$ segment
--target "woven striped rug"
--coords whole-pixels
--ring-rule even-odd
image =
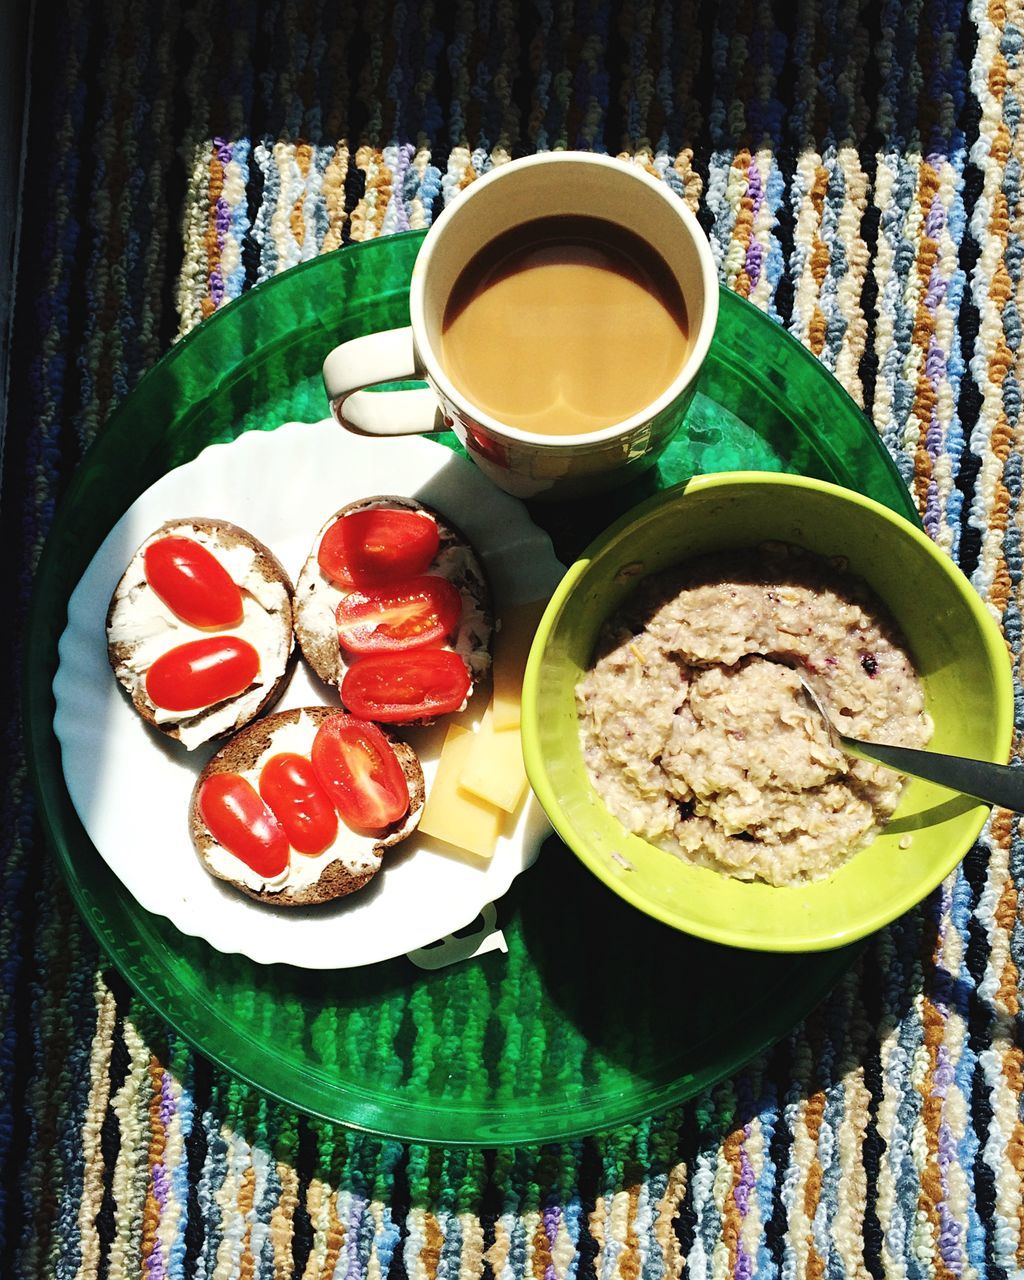
[[[1016,817],[998,810],[960,869],[922,906],[874,938],[830,999],[777,1046],[685,1107],[594,1138],[532,1150],[449,1150],[377,1140],[305,1118],[212,1066],[166,1027],[104,964],[43,845],[23,757],[17,678],[32,572],[63,489],[105,418],[170,344],[243,290],[344,243],[425,225],[475,177],[505,157],[564,146],[636,156],[695,209],[711,240],[722,279],[803,341],[866,409],[911,490],[928,532],[963,568],[1003,625],[1018,672],[1021,658],[1021,342],[1024,5],[970,0],[664,2],[432,0],[219,0],[62,0],[36,6],[31,109],[3,489],[3,543],[15,556],[13,625],[5,627],[3,862],[0,902],[0,1273],[13,1277],[324,1277],[425,1280],[713,1277],[1011,1276],[1024,1274],[1024,1059],[1021,1012],[1023,847]]]

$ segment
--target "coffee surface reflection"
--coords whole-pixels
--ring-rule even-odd
[[[619,423],[644,410],[668,388],[683,368],[688,346],[686,306],[679,285],[661,255],[635,233],[604,220],[586,216],[552,216],[533,220],[499,235],[473,257],[458,277],[444,311],[440,360],[451,381],[476,406],[500,422],[539,435],[580,435]]]

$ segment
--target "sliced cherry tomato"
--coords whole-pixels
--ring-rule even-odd
[[[458,589],[444,577],[423,575],[390,586],[352,591],[342,598],[336,610],[339,640],[342,647],[355,654],[396,652],[444,642],[457,626],[462,614],[462,596]]]
[[[350,716],[336,715],[325,721],[318,730],[311,749],[311,760],[321,783],[347,825],[368,830],[380,830],[396,822],[407,813],[409,805],[409,786],[390,741],[376,725]]]
[[[243,618],[243,603],[241,591],[219,560],[204,546],[196,540],[182,536],[171,535],[152,542],[144,551],[144,572],[149,586],[176,615],[196,628],[216,628],[237,626]]]
[[[252,683],[259,671],[260,661],[258,652],[251,644],[237,636],[226,635],[208,637],[176,646],[154,662],[146,675],[146,690],[152,702],[160,708],[175,711],[203,708],[241,693]]]
[[[436,555],[439,544],[439,531],[435,520],[428,514],[406,509],[380,507],[354,512],[342,517],[329,527],[321,541],[317,556],[319,567],[336,584],[346,587],[371,587],[395,582],[423,573]]]
[[[235,773],[214,773],[201,784],[198,799],[199,813],[216,841],[263,878],[272,879],[280,875],[288,865],[290,851],[288,837],[275,815],[247,780]]]
[[[285,831],[292,847],[301,854],[314,855],[321,853],[333,843],[338,827],[334,806],[319,781],[311,761],[298,753],[284,752],[272,756],[262,768],[259,781],[259,792]]]
[[[423,648],[404,653],[384,654],[363,658],[349,668],[341,684],[341,698],[346,707],[356,715],[386,723],[400,723],[432,717],[462,708],[471,685],[470,674],[463,659],[452,650]]]

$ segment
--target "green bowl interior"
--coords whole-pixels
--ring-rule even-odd
[[[871,586],[900,624],[915,660],[935,725],[932,750],[1000,761],[1007,760],[1011,738],[1013,691],[1006,646],[994,621],[959,569],[918,530],[893,512],[857,494],[805,477],[739,473],[699,478],[658,495],[608,530],[569,571],[547,610],[531,652],[524,689],[523,736],[529,778],[557,831],[590,870],[634,906],[674,927],[714,941],[748,948],[783,951],[822,949],[846,944],[888,923],[918,902],[949,873],[975,840],[989,811],[986,805],[925,781],[910,779],[897,812],[881,834],[826,881],[785,889],[741,882],[686,863],[632,835],[611,816],[590,786],[579,747],[574,688],[591,656],[601,624],[634,588],[637,578],[702,554],[778,538],[825,556],[845,555],[851,571]]]

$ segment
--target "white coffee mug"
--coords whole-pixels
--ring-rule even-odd
[[[520,497],[564,498],[601,491],[627,480],[655,461],[682,421],[712,339],[718,312],[718,278],[708,240],[688,207],[670,188],[634,163],[586,152],[549,152],[502,164],[475,181],[443,211],[425,238],[415,261],[410,288],[410,326],[345,341],[327,356],[322,372],[333,415],[342,426],[367,435],[394,435],[453,429],[474,461],[501,489]],[[474,404],[449,378],[439,357],[445,305],[460,274],[476,253],[501,233],[530,220],[557,215],[587,215],[608,220],[639,235],[658,251],[676,278],[687,308],[689,343],[683,367],[671,384],[637,414],[605,428],[574,435],[540,435],[498,420]],[[424,378],[431,389],[375,392],[364,390],[379,383]]]

